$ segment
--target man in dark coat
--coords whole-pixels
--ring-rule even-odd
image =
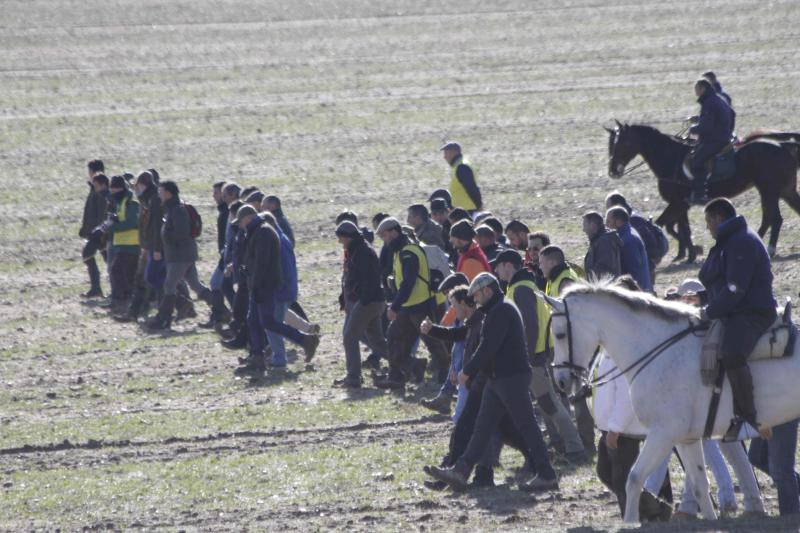
[[[102,236],[100,232],[95,233],[95,229],[102,224],[105,219],[108,203],[108,190],[109,180],[104,174],[104,163],[98,159],[88,162],[89,186],[89,193],[85,201],[81,226],[78,235],[86,240],[82,253],[83,260],[87,267],[90,283],[90,290],[81,296],[85,298],[103,297],[101,286],[100,273],[95,257],[96,253],[101,249],[101,242]]]
[[[694,187],[692,199],[695,203],[706,203],[706,188],[707,172],[704,165],[732,141],[733,129],[733,115],[730,107],[724,99],[714,89],[708,80],[702,78],[695,83],[695,92],[701,107],[698,123],[690,127],[690,133],[698,136],[698,143],[693,152],[690,168],[694,179]]]
[[[249,292],[248,327],[250,334],[250,357],[246,365],[235,370],[238,375],[248,374],[256,378],[262,376],[266,368],[265,355],[266,339],[265,330],[271,331],[298,344],[304,349],[307,363],[312,359],[319,344],[319,337],[315,335],[305,334],[277,319],[275,309],[279,302],[278,293],[281,289],[284,281],[281,257],[281,244],[279,235],[270,223],[259,217],[257,212],[251,205],[244,205],[238,210],[235,221],[241,231],[246,232],[243,272],[246,277]]]
[[[361,372],[362,363],[359,343],[363,338],[375,354],[385,355],[388,349],[382,328],[381,319],[386,306],[381,282],[379,258],[373,248],[365,241],[359,228],[352,221],[344,220],[336,227],[336,235],[345,250],[345,260],[343,265],[342,298],[346,315],[343,331],[343,337],[346,365],[346,376],[335,381],[334,385],[350,388],[360,388],[363,382]]]
[[[149,329],[166,329],[170,327],[176,303],[178,284],[182,281],[186,281],[202,300],[211,305],[211,291],[199,281],[196,265],[198,250],[196,241],[192,233],[192,222],[189,212],[180,199],[178,185],[172,181],[163,181],[159,183],[158,192],[164,215],[161,230],[161,241],[163,249],[163,258],[166,262],[166,277],[164,284],[162,301],[157,314],[146,323]]]
[[[504,298],[497,279],[489,273],[482,273],[471,282],[469,292],[486,315],[481,330],[481,340],[472,357],[459,375],[459,382],[467,385],[482,373],[486,375],[488,379],[483,391],[480,409],[473,433],[467,448],[452,468],[430,467],[429,474],[458,490],[463,490],[474,466],[482,457],[486,451],[501,419],[507,414],[520,432],[533,460],[537,475],[529,481],[520,484],[521,489],[533,491],[550,490],[558,488],[558,479],[550,463],[546,446],[536,420],[530,393],[531,367],[528,359],[524,328],[520,312],[512,302]]]
[[[583,230],[589,240],[589,248],[584,260],[584,268],[586,275],[597,279],[610,276],[616,278],[621,274],[621,259],[622,241],[616,231],[605,228],[603,216],[596,212],[588,212],[583,217]]]
[[[623,195],[616,191],[607,194],[605,203],[606,209],[617,206],[623,207],[628,212],[630,225],[636,230],[643,242],[648,258],[651,282],[653,286],[655,283],[655,269],[657,265],[663,257],[666,250],[662,248],[662,243],[658,235],[653,233],[660,229],[656,227],[648,219],[633,208]]]
[[[225,267],[223,257],[228,229],[229,208],[223,193],[226,182],[215,182],[212,187],[212,195],[217,208],[217,217],[216,221],[217,231],[217,244],[219,255],[217,265],[209,281],[209,287],[211,291],[211,309],[209,319],[205,322],[198,325],[202,328],[213,328],[220,332],[223,322],[229,320],[230,313],[225,304],[224,287],[226,280],[224,275]],[[231,286],[229,292],[233,291]]]
[[[281,229],[289,239],[294,248],[296,245],[295,238],[292,227],[288,219],[282,210],[282,206],[280,198],[274,195],[269,195],[264,197],[262,204],[262,209],[267,210],[272,213]]]
[[[711,249],[699,275],[700,280],[706,288],[707,305],[703,309],[703,318],[723,320],[724,330],[721,346],[722,364],[731,383],[734,399],[734,409],[738,419],[733,421],[731,429],[727,437],[735,440],[743,420],[759,430],[764,438],[769,438],[770,428],[759,426],[753,396],[753,383],[747,360],[758,340],[776,319],[776,302],[772,287],[773,277],[769,255],[762,241],[754,231],[748,227],[743,215],[738,216],[732,203],[724,198],[717,198],[704,207],[707,226],[716,243]]]

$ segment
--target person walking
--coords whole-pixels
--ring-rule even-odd
[[[134,283],[140,251],[138,226],[139,210],[140,205],[130,190],[124,177],[118,175],[111,178],[109,190],[111,194],[112,207],[109,216],[108,234],[110,239],[112,256],[109,273],[112,288],[111,295],[111,307],[112,313],[121,313],[127,308],[133,295]]]
[[[592,211],[583,215],[583,230],[589,240],[589,248],[584,260],[584,269],[587,275],[594,279],[598,280],[604,277],[610,277],[615,278],[621,275],[621,256],[623,243],[616,231],[605,228],[604,219],[600,213]]]
[[[609,209],[606,214],[606,226],[610,229],[615,230],[622,241],[621,260],[621,272],[632,276],[637,283],[644,291],[649,292],[653,291],[650,275],[649,261],[644,243],[638,232],[631,226],[629,214],[623,207],[617,206]]]
[[[85,201],[81,225],[78,235],[86,240],[82,252],[82,259],[87,268],[91,288],[80,296],[84,298],[94,298],[103,296],[100,273],[95,257],[97,252],[102,250],[101,241],[102,237],[100,233],[95,233],[95,229],[104,222],[108,205],[108,189],[109,181],[104,172],[104,163],[100,160],[93,160],[88,162],[89,192]]]
[[[464,209],[471,214],[481,211],[483,203],[480,189],[477,184],[475,172],[469,161],[463,156],[460,144],[453,141],[444,144],[440,149],[445,160],[451,168],[451,178],[449,190],[452,200],[451,205]]]

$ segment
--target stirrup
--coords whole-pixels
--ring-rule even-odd
[[[723,437],[721,442],[727,443],[728,442],[735,442],[741,440],[740,435],[742,428],[746,421],[741,417],[735,416],[731,421],[730,425],[728,429]]]

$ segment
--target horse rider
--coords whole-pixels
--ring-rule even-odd
[[[745,218],[737,213],[732,203],[727,198],[718,198],[705,205],[706,226],[716,242],[709,252],[708,256],[699,273],[699,279],[706,288],[707,305],[702,308],[702,318],[723,320],[724,328],[721,344],[722,359],[721,363],[730,380],[733,396],[735,417],[724,440],[736,440],[742,423],[747,421],[766,439],[771,435],[771,429],[758,424],[754,400],[752,376],[746,361],[759,339],[777,319],[776,304],[772,286],[773,277],[769,255],[763,243],[756,233],[748,227]]]
[[[703,204],[707,202],[706,191],[707,172],[705,166],[708,161],[712,159],[731,142],[733,131],[733,113],[727,102],[714,89],[711,83],[706,78],[701,78],[695,83],[694,87],[701,109],[697,124],[693,125],[690,129],[690,134],[698,135],[698,143],[692,153],[690,167],[693,178],[693,191],[691,199],[693,203]]]

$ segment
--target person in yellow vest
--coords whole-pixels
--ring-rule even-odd
[[[110,243],[111,259],[109,273],[111,284],[111,308],[114,313],[125,311],[133,294],[135,276],[140,252],[139,231],[138,233],[139,204],[130,190],[124,176],[118,175],[112,177],[109,188],[111,208],[109,218],[108,236]]]
[[[463,208],[472,215],[482,209],[482,199],[480,190],[477,185],[475,172],[469,161],[462,155],[461,148],[458,142],[450,141],[443,145],[440,149],[443,153],[443,157],[451,167],[451,177],[449,190],[452,200],[452,206]]]
[[[396,289],[396,293],[386,314],[390,322],[387,332],[389,374],[384,378],[375,380],[376,387],[397,389],[403,388],[408,380],[422,381],[427,364],[426,360],[412,357],[411,351],[418,336],[420,325],[425,318],[430,316],[434,322],[439,322],[435,292],[430,286],[430,272],[424,251],[419,245],[411,242],[403,232],[401,225],[396,218],[388,217],[381,222],[377,228],[377,234],[388,248],[392,258],[392,272]],[[445,378],[449,367],[449,356],[443,342],[423,334],[421,338],[431,354],[431,359],[437,370],[443,369]]]
[[[499,254],[493,264],[498,278],[507,283],[506,297],[513,301],[521,313],[525,330],[528,355],[532,368],[531,393],[545,416],[549,421],[548,427],[553,427],[557,434],[550,434],[551,442],[556,449],[563,449],[568,461],[574,464],[582,464],[588,461],[583,444],[576,428],[566,408],[561,402],[554,389],[547,369],[548,357],[548,326],[550,314],[546,305],[541,297],[537,296],[538,289],[534,275],[523,267],[523,259],[517,250],[506,249]]]
[[[559,246],[549,245],[539,251],[539,265],[547,281],[545,292],[548,296],[556,298],[560,297],[568,286],[578,281],[581,277],[567,262],[563,251]],[[584,394],[579,394],[572,398],[578,430],[585,449],[592,455],[596,454],[596,450],[594,430],[594,421]],[[548,350],[552,355],[552,339],[548,339]]]

